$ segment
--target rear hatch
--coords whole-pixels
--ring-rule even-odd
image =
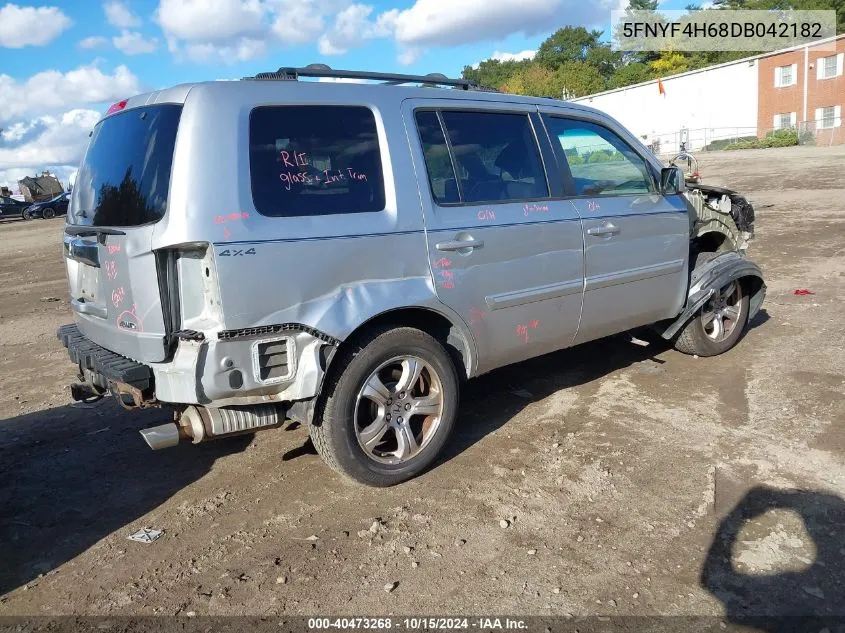
[[[165,260],[152,251],[151,244],[154,226],[166,213],[173,155],[182,105],[164,104],[132,108],[106,116],[93,130],[88,149],[78,172],[67,217],[64,240],[65,256],[73,307],[80,330],[92,341],[110,350],[139,362],[155,362],[167,359],[169,328]]]

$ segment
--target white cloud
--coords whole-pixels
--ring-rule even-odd
[[[164,31],[169,51],[178,58],[184,58],[199,62],[229,64],[261,57],[266,51],[270,30],[267,20],[269,15],[268,8],[273,0],[183,0],[160,0],[155,19]]]
[[[0,46],[10,48],[21,48],[27,46],[42,46],[47,44],[57,37],[65,30],[71,26],[72,22],[58,7],[23,7],[9,3],[0,8]]]
[[[500,61],[521,61],[530,60],[534,58],[537,52],[536,50],[525,50],[515,53],[495,51],[491,58]]]
[[[123,29],[137,28],[142,22],[140,18],[131,12],[131,10],[123,3],[118,0],[114,0],[104,4],[103,7],[108,23],[114,26]]]
[[[171,49],[171,51],[195,61],[203,63],[232,64],[261,57],[266,51],[266,42],[260,39],[246,38],[241,38],[229,45],[222,46],[212,43],[189,43],[182,49]]]
[[[120,36],[116,36],[111,39],[116,48],[125,54],[130,55],[135,55],[155,52],[159,41],[155,38],[145,39],[141,33],[123,30]]]
[[[160,0],[155,15],[164,32],[169,50],[177,57],[206,62],[244,61],[261,56],[273,45],[291,45],[315,42],[321,55],[341,55],[375,38],[392,38],[397,46],[399,62],[405,65],[414,63],[428,47],[450,47],[472,42],[501,40],[510,35],[520,33],[530,36],[551,31],[559,24],[594,26],[604,22],[610,9],[627,0],[494,0],[415,0],[407,10],[391,9],[377,14],[373,5],[351,0]],[[529,59],[530,50],[516,53],[501,53],[504,59]]]
[[[21,82],[5,74],[0,74],[0,123],[25,116],[31,116],[62,111],[74,105],[93,104],[119,100],[140,93],[141,89],[138,78],[124,65],[115,68],[112,74],[104,73],[95,66],[81,66],[66,73],[55,70],[50,70],[39,73]]]
[[[550,32],[559,24],[588,25],[597,24],[606,20],[608,11],[616,6],[616,0],[599,0],[595,2],[580,2],[576,0],[498,0],[494,3],[487,0],[416,0],[413,6],[405,10],[392,9],[379,15],[377,22],[392,32],[397,44],[409,47],[438,46],[454,46],[471,42],[501,39],[516,32],[528,35]]]
[[[423,53],[422,49],[414,47],[410,47],[400,51],[398,58],[398,62],[402,65],[410,65],[416,62],[421,57]]]
[[[240,37],[256,36],[264,30],[263,20],[266,14],[266,6],[258,0],[160,0],[156,14],[157,20],[167,35],[182,40],[197,42],[223,42]]]
[[[327,55],[344,54],[353,48],[361,46],[367,39],[389,35],[389,26],[378,20],[372,22],[369,18],[373,11],[373,6],[361,4],[351,4],[337,14],[331,28],[321,36],[318,42],[318,49],[321,54]]]
[[[374,37],[392,37],[397,45],[399,62],[404,65],[414,63],[427,47],[449,47],[477,41],[499,40],[516,33],[532,35],[551,31],[557,25],[562,23],[588,25],[599,24],[606,19],[608,11],[624,0],[599,0],[595,2],[580,2],[576,0],[439,0],[416,0],[409,9],[389,9],[371,19],[372,5],[354,4],[338,14],[331,28],[320,36],[318,47],[322,54],[342,54]],[[518,53],[499,53],[502,59],[530,59],[535,52],[526,50]]]
[[[271,30],[272,34],[284,45],[291,45],[302,44],[314,41],[323,30],[325,22],[323,15],[327,8],[325,2],[321,3],[316,0],[272,0],[268,5],[275,17],[272,23]]]
[[[392,24],[397,42],[409,45],[455,45],[472,41],[502,38],[520,30],[532,33],[549,29],[549,25],[557,23],[552,18],[563,17],[558,14],[563,5],[562,0],[502,0],[492,3],[487,0],[417,0],[411,8],[400,11],[395,9],[382,15]]]
[[[34,174],[46,169],[54,172],[65,185],[73,178],[88,141],[88,134],[101,116],[97,111],[85,109],[73,109],[59,116],[44,116],[11,126],[2,133],[3,144],[0,148],[0,184],[17,190],[17,181],[24,176]]]
[[[499,51],[495,51],[492,56],[487,59],[496,60],[501,62],[514,61],[519,61],[530,60],[534,58],[537,52],[536,50],[526,50],[516,53],[512,53]],[[481,62],[477,62],[471,66],[477,70],[480,66]],[[488,61],[486,59],[482,61]]]
[[[107,38],[102,36],[93,36],[82,39],[78,44],[80,48],[87,49],[91,49],[100,47],[104,45],[108,42]]]

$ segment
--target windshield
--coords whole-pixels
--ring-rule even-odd
[[[68,218],[71,223],[83,223],[95,226],[136,226],[157,221],[165,215],[174,147],[182,106],[168,104],[136,108],[107,117],[96,126],[75,183],[73,215]]]

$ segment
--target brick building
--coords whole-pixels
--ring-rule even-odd
[[[688,149],[697,150],[719,141],[743,138],[763,137],[774,129],[793,127],[801,131],[801,141],[824,145],[845,143],[845,73],[842,65],[845,54],[845,34],[812,45],[798,46],[661,78],[662,91],[657,79],[572,100],[607,112],[646,142],[659,147],[661,152],[675,152],[683,139]]]
[[[761,135],[768,122],[772,128],[795,127],[814,133],[818,144],[834,144],[845,143],[845,127],[842,119],[845,102],[845,74],[842,69],[845,56],[845,35],[835,39],[835,51],[828,45],[824,51],[818,46],[808,46],[773,54],[759,58],[758,83],[758,123]]]

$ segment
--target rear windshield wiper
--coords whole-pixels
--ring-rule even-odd
[[[104,227],[69,225],[65,225],[65,234],[69,235],[78,236],[107,235],[125,235],[125,232],[116,229]]]

